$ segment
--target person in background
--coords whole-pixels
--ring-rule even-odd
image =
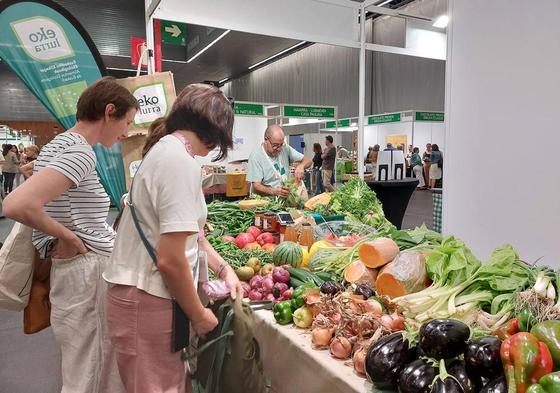
[[[180,352],[172,352],[173,297],[190,320],[194,333],[200,337],[212,331],[218,322],[212,311],[201,303],[197,293],[198,278],[192,272],[198,263],[198,253],[207,255],[208,267],[228,286],[232,299],[241,294],[241,285],[234,270],[212,247],[202,233],[207,217],[207,208],[201,186],[202,171],[194,156],[205,157],[217,147],[219,152],[215,160],[222,160],[233,146],[232,133],[234,118],[232,105],[218,88],[204,84],[190,84],[178,95],[164,123],[156,123],[157,130],[150,130],[153,146],[147,146],[148,151],[135,176],[120,223],[110,265],[103,275],[104,279],[112,285],[107,292],[107,312],[110,335],[116,350],[120,374],[128,392],[157,392],[180,393],[191,391],[185,363]],[[139,235],[128,203],[132,200],[142,230],[157,256],[156,267]]]
[[[316,188],[315,194],[318,195],[324,192],[324,190],[321,173],[321,168],[323,164],[322,153],[322,146],[318,143],[314,143],[313,148],[314,155],[313,160],[313,172],[315,176]]]
[[[392,144],[393,143],[387,143],[386,148],[385,147],[384,151],[391,151],[395,150]]]
[[[340,145],[336,147],[336,151],[338,155],[338,157],[342,159],[346,159],[349,158],[349,151]]]
[[[51,257],[52,263],[50,280],[51,324],[54,335],[62,353],[62,393],[74,393],[123,392],[124,388],[120,379],[113,350],[107,331],[105,307],[105,293],[107,286],[101,276],[108,264],[113,248],[115,233],[106,222],[110,205],[109,197],[100,183],[96,169],[96,157],[93,146],[99,143],[107,148],[125,138],[138,108],[138,102],[128,90],[116,82],[115,78],[105,77],[87,87],[78,99],[76,116],[77,122],[71,129],[58,135],[42,149],[35,163],[34,174],[4,200],[4,215],[35,229],[31,240],[42,258]]]
[[[437,144],[432,144],[432,149],[429,160],[430,160],[430,169],[429,173],[430,181],[430,188],[434,188],[437,180],[440,180],[442,177],[442,170],[443,156]]]
[[[404,154],[404,144],[400,144],[397,146],[397,150],[402,151],[403,151]]]
[[[370,153],[368,158],[371,163],[371,171],[373,174],[374,179],[376,176],[378,155],[380,150],[380,146],[381,145],[378,144],[374,145]]]
[[[260,147],[253,151],[249,158],[247,174],[247,181],[252,183],[252,193],[268,196],[276,196],[282,198],[287,198],[290,194],[290,190],[284,186],[284,181],[289,179],[290,171],[290,166],[295,163],[296,165],[294,175],[297,181],[302,181],[304,177],[304,170],[312,166],[312,160],[300,153],[290,146],[285,144],[285,135],[283,129],[278,125],[271,125],[266,130],[264,136],[264,141]]]
[[[332,178],[335,165],[337,150],[333,144],[333,136],[329,135],[325,137],[326,147],[322,155],[323,162],[322,171],[322,176],[324,188],[326,192],[330,192],[334,191],[334,187],[332,183]]]
[[[426,189],[426,184],[424,180],[423,169],[423,165],[422,160],[419,154],[419,149],[420,148],[416,147],[413,149],[413,153],[410,160],[410,166],[414,175],[419,181],[418,189]]]
[[[24,153],[22,156],[21,165],[19,169],[21,175],[23,175],[24,179],[28,178],[32,175],[34,166],[34,162],[37,158],[40,152],[38,147],[34,145],[29,146],[24,148]]]
[[[19,161],[16,154],[17,146],[9,144],[7,144],[3,150],[3,154],[5,162],[3,166],[4,190],[5,196],[12,192],[14,184],[14,180],[17,173],[19,173]]]
[[[429,181],[430,161],[430,155],[432,151],[432,144],[428,143],[427,145],[426,143],[426,150],[423,154],[422,159],[424,163],[424,177],[426,185],[429,185]]]

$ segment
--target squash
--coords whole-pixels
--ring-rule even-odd
[[[265,200],[253,199],[249,199],[247,200],[242,200],[238,202],[239,208],[243,210],[248,210],[256,208],[261,208],[266,207],[269,203],[269,201]]]
[[[377,270],[368,268],[363,262],[358,260],[353,262],[345,268],[344,273],[344,278],[347,282],[352,283],[357,285],[364,284],[374,287],[377,275]]]
[[[328,205],[330,202],[331,198],[331,194],[329,193],[322,193],[311,198],[305,202],[304,207],[308,210],[314,210],[317,206],[322,205]]]
[[[386,296],[392,299],[401,296],[421,291],[428,286],[429,282],[425,267],[425,259],[423,253],[413,252],[403,252],[396,257],[393,261],[383,267],[379,273],[376,282],[376,291],[379,296]]]
[[[399,246],[390,238],[381,237],[372,241],[364,243],[358,248],[358,253],[361,260],[368,268],[378,268],[392,261],[399,253]]]

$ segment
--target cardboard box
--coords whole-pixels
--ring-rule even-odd
[[[246,180],[246,173],[227,173],[226,176],[226,197],[238,197],[247,196],[249,192],[248,184]]]
[[[125,172],[126,186],[127,190],[130,191],[130,185],[135,174],[142,159],[142,155],[141,155],[143,147],[147,138],[145,135],[133,135],[121,141],[121,150]]]

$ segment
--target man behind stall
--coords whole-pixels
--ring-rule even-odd
[[[297,181],[301,181],[304,176],[304,170],[312,165],[312,160],[297,151],[290,146],[285,144],[285,135],[283,129],[277,125],[271,125],[266,130],[264,136],[264,141],[260,147],[253,151],[249,158],[247,174],[247,181],[252,182],[252,193],[268,196],[277,196],[283,198],[287,198],[290,194],[290,190],[283,186],[283,182],[289,178],[290,172],[290,166],[294,163],[298,163],[295,169],[294,175]]]

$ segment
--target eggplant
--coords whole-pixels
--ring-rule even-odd
[[[436,319],[423,324],[420,329],[419,340],[419,345],[424,353],[429,357],[439,360],[453,358],[461,354],[465,351],[470,334],[470,330],[468,326],[462,322],[456,320],[446,319]]]
[[[464,393],[463,389],[459,383],[455,379],[448,377],[443,380],[439,379],[435,382],[432,388],[431,393]]]
[[[507,393],[508,391],[505,375],[501,375],[497,377],[496,377],[488,382],[483,387],[480,391],[480,393]]]
[[[447,367],[447,371],[451,376],[455,377],[463,389],[464,393],[478,393],[482,386],[482,382],[481,378],[477,373],[473,374],[468,372],[467,363],[463,360],[455,360]]]
[[[354,292],[355,295],[362,295],[366,300],[373,296],[374,295],[374,291],[373,290],[369,285],[365,284],[362,284],[357,286]]]
[[[395,390],[401,370],[414,359],[415,350],[409,348],[409,343],[399,331],[380,339],[373,345],[368,350],[365,361],[365,372],[376,388]]]
[[[468,369],[471,374],[476,373],[485,378],[491,379],[503,373],[503,368],[500,356],[501,341],[496,336],[486,336],[471,341],[468,345],[464,353],[464,358],[467,364]]]
[[[320,290],[320,292],[326,294],[330,295],[334,295],[342,291],[343,287],[339,284],[333,281],[326,281],[321,285]]]
[[[399,392],[404,393],[430,393],[432,381],[438,373],[437,368],[428,363],[422,359],[418,359],[408,364],[400,373],[398,382]]]

